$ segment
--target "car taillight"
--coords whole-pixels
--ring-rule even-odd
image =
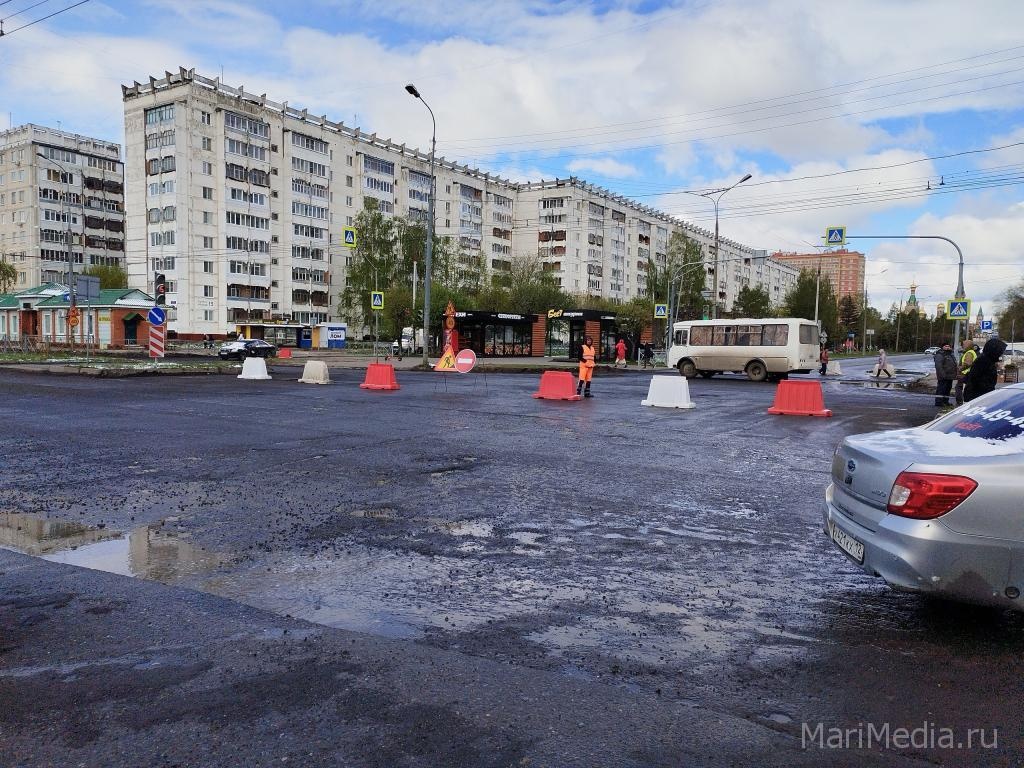
[[[902,472],[896,479],[889,496],[887,511],[900,516],[917,519],[934,519],[950,511],[966,499],[977,488],[977,484],[972,478],[952,475],[912,472]]]

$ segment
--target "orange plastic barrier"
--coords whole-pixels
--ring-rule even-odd
[[[766,412],[776,415],[788,415],[828,417],[832,416],[832,411],[825,408],[820,382],[811,380],[806,381],[786,379],[779,382],[776,392],[774,403]]]
[[[572,373],[565,371],[545,371],[541,377],[539,390],[531,396],[538,399],[577,401],[581,399],[576,392],[576,383]]]
[[[280,359],[287,359],[292,358],[292,350],[289,348],[282,348],[278,350],[277,357]]]
[[[360,386],[360,388],[372,390],[397,390],[400,388],[396,378],[394,369],[392,365],[388,363],[370,363],[367,369],[364,381]]]

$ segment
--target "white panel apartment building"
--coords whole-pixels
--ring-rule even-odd
[[[113,265],[124,267],[125,237],[123,171],[118,144],[31,124],[0,132],[0,258],[14,264],[19,274],[13,291],[53,282],[67,284],[69,252],[77,275],[92,266]]]
[[[343,227],[352,224],[366,197],[375,197],[384,213],[425,220],[429,187],[429,156],[422,152],[236,88],[185,70],[123,88],[126,138],[126,189],[131,237],[128,264],[130,285],[152,290],[155,273],[166,275],[170,328],[183,337],[230,332],[236,323],[286,320],[306,324],[336,319],[337,298],[344,285],[344,269],[351,252],[341,244]],[[503,269],[511,260],[514,188],[506,180],[439,158],[437,168],[436,234],[453,237],[467,254],[465,269]]]
[[[130,286],[151,290],[156,272],[167,276],[170,328],[182,336],[229,333],[236,323],[287,321],[306,324],[334,320],[349,252],[341,243],[343,227],[352,223],[367,196],[375,198],[385,213],[423,220],[427,215],[429,156],[423,152],[265,98],[184,69],[123,88],[126,140],[126,193],[129,233],[128,265]],[[453,239],[462,251],[460,269],[489,276],[509,269],[514,256],[539,253],[569,292],[627,300],[643,291],[647,257],[663,264],[671,231],[685,225],[665,214],[576,179],[520,184],[439,157],[436,163],[436,235]],[[728,307],[743,281],[755,284],[763,277],[752,261],[755,251],[722,239],[723,260],[731,248],[747,253],[746,269],[724,277],[724,299]],[[794,269],[767,267],[783,296]],[[691,229],[710,255],[713,251],[704,230]]]
[[[706,264],[706,287],[713,291],[714,273],[714,233],[575,178],[518,185],[516,203],[519,219],[516,229],[516,254],[523,256],[536,253],[568,293],[596,295],[623,301],[645,294],[648,258],[661,268],[666,265],[668,242],[673,232],[681,231],[700,244]],[[798,275],[798,270],[767,258],[767,254],[720,236],[721,257],[718,265],[719,299],[728,310],[742,287],[764,285],[774,306],[779,306]]]

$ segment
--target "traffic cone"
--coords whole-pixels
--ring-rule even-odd
[[[767,412],[774,415],[790,415],[828,417],[832,416],[832,411],[825,408],[820,382],[809,380],[793,380],[787,379],[779,382],[776,392],[774,402]]]
[[[393,366],[388,363],[370,363],[367,369],[364,381],[360,386],[360,388],[372,390],[397,390],[400,388],[398,384]]]
[[[542,399],[578,401],[582,398],[576,393],[575,380],[571,372],[563,371],[544,371],[541,377],[539,390],[531,396],[536,399]]]

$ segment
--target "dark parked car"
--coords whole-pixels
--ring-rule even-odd
[[[260,357],[265,358],[276,356],[278,350],[276,346],[260,339],[252,339],[248,340],[227,342],[221,345],[217,355],[223,360],[234,359],[243,360],[247,357]]]

